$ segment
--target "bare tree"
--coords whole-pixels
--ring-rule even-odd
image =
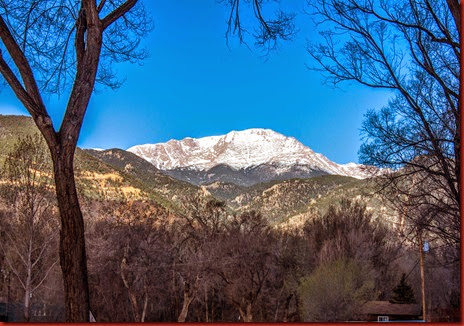
[[[10,209],[0,223],[0,228],[2,235],[0,246],[5,258],[6,266],[16,278],[22,288],[24,294],[23,299],[24,309],[23,313],[25,321],[30,321],[31,300],[36,291],[41,287],[58,262],[58,257],[55,247],[57,243],[58,234],[56,230],[58,223],[57,214],[50,187],[51,179],[50,170],[46,158],[46,147],[37,134],[35,138],[29,137],[19,140],[12,151],[7,157],[1,172],[7,184],[2,187],[1,195]]]
[[[256,320],[256,307],[262,301],[266,302],[272,297],[269,293],[269,288],[273,287],[273,271],[276,265],[276,259],[272,244],[276,242],[270,228],[264,218],[258,213],[252,211],[235,216],[224,235],[217,259],[219,263],[216,267],[216,272],[222,279],[225,284],[225,295],[227,299],[237,310],[242,321],[247,322],[251,322]]]
[[[5,0],[0,2],[0,72],[7,83],[28,111],[45,139],[52,157],[57,199],[61,218],[60,249],[60,261],[63,273],[67,321],[89,321],[89,296],[83,219],[76,191],[73,167],[75,149],[85,113],[96,82],[115,87],[117,83],[111,70],[111,64],[118,61],[137,60],[144,57],[144,53],[136,50],[140,40],[147,30],[147,24],[142,5],[135,0],[119,1],[92,1],[88,0],[76,1],[52,1],[48,0],[28,1],[11,1]],[[43,94],[47,92],[57,92],[67,88],[68,84],[72,84],[64,116],[60,126],[57,130],[49,115],[43,99]]]
[[[172,243],[167,225],[169,220],[167,212],[154,203],[147,201],[128,201],[130,202],[116,203],[112,204],[111,220],[98,222],[94,227],[89,238],[89,246],[91,255],[89,259],[89,267],[90,275],[94,279],[91,284],[96,293],[91,295],[102,316],[100,320],[143,322],[153,317],[154,309],[149,310],[155,301],[161,307],[159,303],[163,297],[169,296],[163,290],[169,282],[169,270],[172,264]],[[113,300],[119,301],[103,308],[105,296],[113,295],[118,291],[120,296]],[[114,310],[125,311],[121,315],[117,316]]]
[[[177,319],[178,322],[185,322],[187,318],[190,307],[194,299],[200,299],[201,289],[207,294],[208,289],[214,282],[216,275],[212,272],[212,268],[217,262],[212,256],[212,252],[214,252],[219,240],[225,229],[225,225],[227,221],[227,215],[224,202],[202,198],[191,198],[184,206],[186,213],[180,221],[176,232],[177,236],[174,242],[176,267],[174,272],[178,275],[183,288],[182,308]],[[207,299],[204,304],[207,306]]]
[[[311,3],[319,23],[330,28],[322,33],[325,42],[308,47],[309,52],[333,84],[350,81],[369,87],[390,90],[394,96],[384,108],[370,111],[366,116],[362,129],[364,142],[360,150],[360,158],[363,163],[389,168],[393,171],[378,179],[382,191],[400,211],[409,211],[409,222],[428,230],[456,249],[460,243],[460,226],[459,213],[461,188],[459,184],[460,174],[459,78],[460,72],[459,57],[460,53],[459,38],[460,18],[458,0],[441,1],[433,0],[405,1],[384,0],[319,0]]]

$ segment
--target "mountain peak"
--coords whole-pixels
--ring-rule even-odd
[[[257,128],[253,128],[239,131],[233,130],[224,135],[195,138],[188,137],[181,140],[170,140],[165,143],[139,145],[131,147],[129,151],[147,160],[161,170],[168,171],[180,169],[185,172],[187,170],[192,172],[199,171],[208,171],[218,166],[228,166],[231,170],[226,173],[224,167],[219,170],[230,175],[231,171],[257,171],[257,167],[264,173],[268,174],[267,179],[286,176],[301,177],[320,174],[335,174],[360,178],[364,178],[368,176],[359,164],[351,163],[343,165],[332,162],[322,154],[316,153],[293,137],[288,137],[271,129]],[[271,167],[271,170],[263,168],[264,166]]]
[[[287,137],[270,129],[253,128],[240,131],[231,131],[225,135],[204,137],[195,139],[190,137],[179,140],[170,140],[165,143],[149,144],[134,146],[128,150],[146,159],[160,169],[168,170],[175,168],[184,168],[188,167],[203,170],[209,169],[219,164],[225,164],[235,169],[244,168],[277,161],[282,163],[285,156],[303,151],[312,151],[293,138]],[[294,163],[287,160],[288,165]]]

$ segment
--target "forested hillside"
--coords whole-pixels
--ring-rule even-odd
[[[418,246],[410,240],[409,229],[401,221],[401,215],[377,195],[375,181],[328,175],[305,179],[296,179],[258,184],[248,187],[218,182],[198,187],[166,176],[145,160],[120,149],[102,151],[78,149],[75,162],[80,202],[84,213],[88,251],[91,312],[98,322],[164,321],[192,321],[211,322],[234,321],[331,321],[364,320],[363,307],[368,300],[397,300],[397,288],[401,282],[411,287],[414,302],[418,302],[421,293]],[[0,200],[1,264],[0,297],[9,304],[10,314],[17,320],[63,321],[63,286],[58,264],[58,216],[47,150],[36,133],[30,119],[25,117],[1,116],[0,121],[1,165]],[[425,259],[426,286],[433,318],[450,320],[456,316],[459,291],[459,271],[443,264],[444,251],[430,238]]]

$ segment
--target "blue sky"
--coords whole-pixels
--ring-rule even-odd
[[[317,40],[318,35],[310,18],[301,12],[304,7],[296,7],[295,1],[290,9],[297,13],[297,25],[299,32],[294,41],[281,44],[278,50],[265,59],[258,49],[249,49],[234,42],[227,46],[225,39],[227,12],[225,6],[214,0],[193,1],[189,0],[147,0],[147,8],[153,18],[155,28],[145,40],[150,56],[141,65],[119,64],[116,69],[125,82],[121,88],[115,91],[104,89],[93,95],[84,123],[78,146],[86,148],[126,148],[138,144],[164,142],[169,140],[223,134],[233,130],[241,130],[249,128],[269,128],[288,136],[293,136],[312,149],[339,163],[358,162],[357,152],[361,143],[359,131],[363,117],[367,110],[385,105],[389,97],[388,93],[355,85],[343,84],[337,90],[323,83],[321,72],[308,70],[306,66],[316,65],[305,51],[306,40]],[[27,114],[9,89],[3,89],[0,95],[0,114]],[[67,98],[52,98],[45,101],[56,124],[61,118]]]

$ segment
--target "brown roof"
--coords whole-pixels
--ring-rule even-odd
[[[361,311],[362,314],[371,315],[400,315],[417,316],[421,315],[421,308],[420,304],[395,304],[388,301],[368,301],[362,306]]]

